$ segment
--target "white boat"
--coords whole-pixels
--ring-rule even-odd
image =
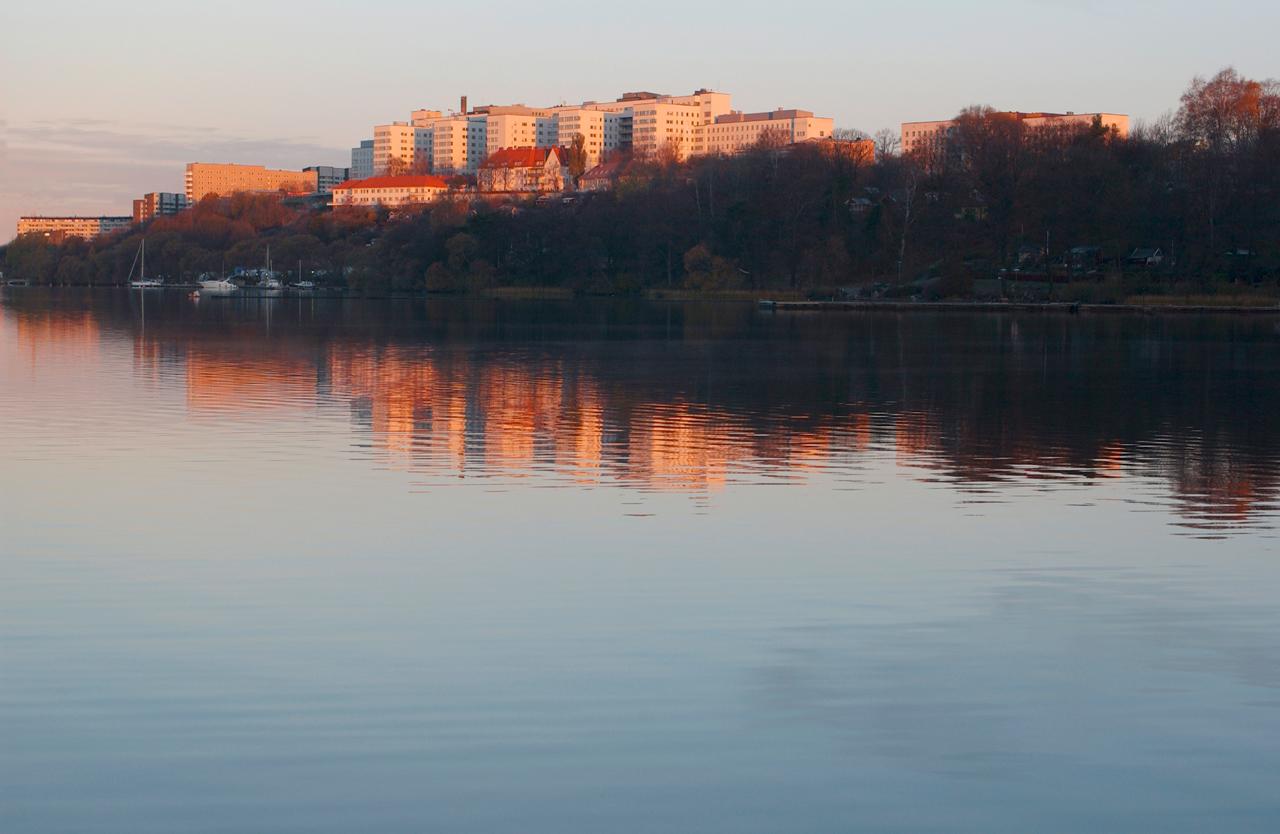
[[[132,289],[158,289],[163,287],[163,281],[158,279],[148,279],[145,275],[145,237],[141,242],[139,252],[135,254],[135,264],[137,263],[140,255],[141,261],[141,267],[138,279],[132,279],[133,268],[131,265],[129,285]]]
[[[302,261],[299,259],[298,272],[298,281],[292,284],[291,288],[302,291],[310,291],[315,289],[315,284],[308,280],[303,280],[302,275]]]
[[[266,252],[266,265],[265,270],[261,273],[261,277],[258,284],[259,288],[273,290],[283,288],[282,282],[277,278],[275,273],[271,268],[270,248],[268,244]]]
[[[200,280],[199,285],[202,290],[223,291],[223,292],[239,290],[238,285],[224,277],[214,279]]]

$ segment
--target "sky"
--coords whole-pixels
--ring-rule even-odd
[[[281,167],[349,163],[349,147],[372,135],[372,124],[404,119],[415,108],[453,109],[462,93],[474,104],[518,102],[533,105],[611,99],[630,89],[683,94],[703,86],[732,93],[736,110],[801,107],[870,133],[908,121],[945,118],[974,103],[1005,109],[1124,113],[1149,121],[1174,108],[1189,79],[1232,65],[1251,78],[1280,76],[1274,37],[1280,26],[1280,5],[1271,0],[1224,0],[1213,5],[1187,0],[969,0],[916,0],[911,3],[790,2],[626,3],[491,0],[487,3],[313,0],[80,2],[45,0],[0,7],[0,240],[11,238],[19,214],[130,214],[132,199],[148,191],[181,191],[186,161],[257,163]]]

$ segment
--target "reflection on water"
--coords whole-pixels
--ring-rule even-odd
[[[11,291],[0,306],[0,831],[781,831],[1276,830],[1280,703],[1275,525],[1280,474],[1280,318],[937,314],[783,315],[738,305],[225,298]]]
[[[188,413],[234,420],[273,409],[349,408],[355,444],[377,450],[383,463],[419,473],[427,486],[470,477],[495,481],[532,476],[548,482],[710,493],[736,482],[799,483],[811,472],[825,472],[851,488],[875,483],[867,468],[891,456],[895,467],[948,488],[975,507],[1029,489],[1084,488],[1109,478],[1135,481],[1134,504],[1171,505],[1186,530],[1208,536],[1269,527],[1276,508],[1280,335],[1275,319],[884,314],[851,318],[762,314],[747,306],[571,305],[440,302],[362,303],[320,299],[188,299],[51,296],[29,291],[8,299],[4,323],[15,353],[36,368],[55,362],[102,368],[104,344],[129,344],[135,381],[180,374]]]

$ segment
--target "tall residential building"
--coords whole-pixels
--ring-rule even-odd
[[[555,117],[550,109],[537,109],[518,105],[498,107],[494,106],[483,108],[481,112],[485,119],[485,158],[501,149],[523,147],[547,147],[555,144],[558,133]]]
[[[303,169],[304,172],[315,172],[317,177],[316,194],[331,194],[333,187],[349,179],[351,174],[351,168],[328,166],[308,166]]]
[[[268,169],[259,165],[208,163],[188,163],[186,167],[186,196],[189,203],[194,203],[211,194],[226,196],[239,192],[284,192],[292,194],[310,194],[316,192],[318,178],[315,171],[300,171]]]
[[[485,158],[500,150],[515,147],[570,147],[578,134],[582,135],[589,165],[594,165],[614,151],[633,151],[640,156],[653,156],[666,152],[681,160],[710,153],[736,153],[755,144],[764,133],[775,132],[782,141],[793,142],[830,138],[833,123],[806,110],[789,110],[744,114],[732,111],[730,94],[701,89],[687,96],[674,96],[632,91],[613,101],[536,108],[522,105],[467,107],[465,96],[456,112],[444,116],[439,110],[414,110],[409,121],[375,127],[373,173],[385,172],[387,161],[394,155],[408,162],[429,154],[432,171],[438,174],[474,173]]]
[[[374,168],[374,139],[362,140],[358,146],[351,149],[350,179],[365,179],[373,176]]]
[[[60,242],[66,238],[77,237],[88,240],[120,230],[130,228],[134,219],[130,216],[99,216],[95,217],[77,216],[21,216],[17,224],[17,235],[41,235],[55,242]]]
[[[434,135],[433,152],[433,171],[438,174],[473,174],[487,155],[487,116],[480,113],[467,114],[455,114],[438,120],[431,129]]]
[[[373,171],[375,175],[384,175],[392,165],[392,160],[399,160],[399,167],[408,170],[428,170],[432,154],[434,134],[429,127],[416,126],[406,121],[374,126]]]
[[[998,114],[1019,120],[1031,136],[1043,131],[1054,130],[1088,128],[1098,119],[1107,130],[1114,130],[1121,137],[1128,136],[1130,119],[1127,115],[1107,113],[1060,113],[1008,111]],[[901,127],[901,147],[904,154],[918,157],[931,162],[940,161],[945,155],[956,120],[946,120],[903,123]]]
[[[157,216],[172,215],[184,210],[189,206],[188,201],[184,194],[161,192],[146,193],[142,198],[133,200],[133,222],[136,224],[145,222]]]

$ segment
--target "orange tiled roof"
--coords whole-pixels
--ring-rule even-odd
[[[360,188],[386,188],[390,189],[411,188],[437,188],[444,189],[448,188],[448,183],[440,177],[428,175],[404,175],[400,176],[377,176],[360,180],[349,180],[334,186],[333,190]]]
[[[481,168],[518,168],[541,167],[552,152],[556,153],[558,160],[565,160],[567,156],[563,148],[545,147],[515,147],[500,149],[488,157],[482,164]]]

